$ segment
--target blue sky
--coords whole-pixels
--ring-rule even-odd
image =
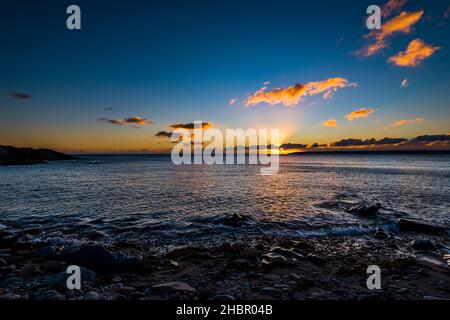
[[[78,151],[158,150],[170,146],[169,142],[154,136],[159,130],[166,130],[172,124],[197,120],[210,121],[220,128],[276,127],[286,131],[282,136],[285,142],[324,143],[346,138],[413,137],[420,134],[441,134],[450,132],[449,100],[450,64],[450,20],[448,16],[449,1],[408,1],[383,23],[403,12],[425,11],[422,17],[407,33],[396,34],[389,38],[389,46],[374,56],[363,57],[355,53],[371,41],[363,38],[370,31],[365,28],[366,7],[374,1],[217,1],[2,1],[0,13],[0,36],[2,43],[0,54],[0,143],[47,147]],[[260,103],[246,107],[245,100],[269,81],[267,91],[326,79],[341,77],[358,86],[341,88],[328,100],[319,95],[308,96],[294,105]],[[426,44],[439,49],[414,67],[400,67],[388,62],[388,58],[405,51],[413,39],[421,39]],[[82,14],[82,30],[70,31],[65,26],[67,15],[65,11],[69,4],[79,4]],[[126,119],[135,116],[154,121],[137,129],[132,125],[117,125],[96,119]],[[343,116],[361,108],[369,108],[374,111],[369,116],[348,122]],[[419,118],[424,121],[388,127],[399,120],[413,120]],[[337,121],[337,127],[325,127],[322,123],[330,118]],[[30,94],[28,99],[12,98],[12,92]],[[408,79],[408,88],[401,88],[401,81]],[[237,99],[236,103],[229,105],[230,99]]]

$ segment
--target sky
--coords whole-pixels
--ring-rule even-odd
[[[424,134],[450,134],[450,0],[416,1],[412,0],[354,1],[265,1],[261,0],[123,1],[39,1],[7,0],[0,3],[0,144],[20,146],[52,148],[69,152],[165,152],[173,146],[167,136],[158,133],[189,126],[193,121],[205,121],[217,128],[278,128],[281,132],[282,143],[323,144],[349,138],[364,139],[389,137],[410,139]],[[367,6],[378,4],[382,10],[381,30],[369,30],[366,25]],[[66,8],[73,3],[81,8],[81,30],[68,30]]]

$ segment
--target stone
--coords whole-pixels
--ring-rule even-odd
[[[184,294],[186,293],[191,294],[195,294],[196,290],[186,283],[182,282],[170,282],[166,283],[159,284],[152,286],[152,290],[156,293],[179,293]]]
[[[65,300],[65,296],[59,293],[58,291],[54,290],[46,290],[48,291],[40,292],[35,296],[36,301],[37,300]]]
[[[56,258],[60,257],[62,252],[64,251],[64,247],[60,246],[47,246],[49,247],[44,247],[37,250],[36,253],[37,256],[43,258],[49,259]]]
[[[90,292],[86,292],[84,296],[84,300],[99,300],[100,298],[99,294],[97,292],[93,291],[88,291]]]
[[[67,288],[67,279],[70,275],[71,274],[67,274],[66,270],[64,270],[57,274],[49,277],[48,282],[49,286],[53,288]],[[87,281],[88,282],[95,282],[96,278],[96,273],[88,269],[81,267],[80,266],[81,276],[81,280],[82,284]]]
[[[402,218],[397,221],[399,229],[403,231],[410,231],[426,233],[441,233],[446,231],[446,227],[433,223],[424,221],[419,219],[411,218]]]
[[[217,295],[211,298],[211,300],[218,301],[233,301],[235,300],[234,296],[230,295],[222,294],[224,295]]]
[[[415,251],[432,251],[436,250],[436,246],[435,245],[432,241],[424,239],[414,239],[416,240],[412,241],[411,246]]]
[[[90,245],[78,249],[72,252],[65,254],[65,259],[74,264],[91,269],[95,271],[108,272],[120,272],[135,271],[141,268],[142,257],[129,257],[120,252],[114,253],[102,246],[98,245]]]
[[[377,203],[374,205],[369,205],[364,203],[360,203],[348,209],[347,211],[354,214],[369,218],[373,218],[376,217],[381,207],[381,204]]]

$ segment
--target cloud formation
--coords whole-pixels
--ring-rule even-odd
[[[359,55],[366,56],[371,56],[379,52],[385,48],[389,45],[389,38],[393,35],[397,33],[402,33],[407,34],[411,32],[412,26],[416,24],[420,20],[424,13],[423,9],[422,11],[410,12],[402,12],[402,13],[383,24],[381,30],[373,31],[364,37],[367,39],[373,39],[375,42],[370,44],[358,52]]]
[[[263,102],[271,105],[282,104],[286,106],[292,106],[298,104],[305,96],[311,96],[323,93],[323,97],[327,99],[331,98],[334,93],[338,91],[338,89],[352,86],[355,87],[357,83],[350,83],[346,78],[336,77],[322,81],[314,82],[309,82],[305,84],[297,84],[284,88],[279,88],[267,91],[268,87],[267,84],[246,99],[244,104],[247,106],[252,106]]]
[[[411,125],[415,124],[419,125],[423,123],[425,119],[421,118],[417,118],[415,119],[404,119],[398,120],[389,125],[385,127],[385,129],[387,128],[398,127],[406,125]]]
[[[195,129],[195,123],[175,123],[177,124],[172,124],[170,127],[174,129],[186,129],[191,130]],[[202,122],[202,129],[204,129],[205,130],[213,127],[213,125],[212,123],[207,121],[208,122]]]
[[[279,148],[285,150],[302,149],[307,147],[309,145],[297,143],[287,143],[279,146]]]
[[[27,100],[31,98],[31,94],[24,93],[18,92],[13,92],[9,94],[11,98],[17,99],[20,100]]]
[[[324,125],[322,126],[329,127],[336,127],[337,125],[337,120],[335,119],[330,119],[326,121],[325,120],[322,124]]]
[[[439,48],[427,44],[419,39],[415,39],[410,42],[406,50],[407,51],[399,52],[396,56],[390,57],[388,61],[393,64],[400,67],[414,67],[418,66],[421,62],[435,53]]]
[[[371,108],[361,108],[361,109],[354,111],[344,116],[349,121],[353,121],[354,119],[361,118],[365,118],[367,117],[375,111]]]
[[[170,138],[172,137],[172,133],[170,132],[164,131],[160,131],[154,135],[157,137],[162,138]]]
[[[399,12],[405,4],[406,4],[407,0],[389,0],[388,2],[381,7],[381,13],[384,18],[388,17],[395,13]]]
[[[332,148],[333,147],[341,147],[358,146],[379,145],[386,145],[399,144],[408,141],[407,139],[401,138],[391,138],[385,137],[384,139],[378,140],[374,138],[364,140],[360,139],[343,139],[339,141],[331,143]]]
[[[141,128],[137,126],[143,126],[154,123],[153,121],[137,116],[127,118],[123,119],[110,119],[103,117],[96,119],[100,121],[106,122],[118,125],[125,125],[129,124],[134,125],[135,128]]]
[[[235,98],[229,100],[229,105],[234,105],[237,101],[237,99],[233,99]]]

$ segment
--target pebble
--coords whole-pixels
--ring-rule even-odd
[[[88,291],[90,292],[86,292],[84,296],[84,300],[99,300],[100,297],[98,293],[94,291]]]

